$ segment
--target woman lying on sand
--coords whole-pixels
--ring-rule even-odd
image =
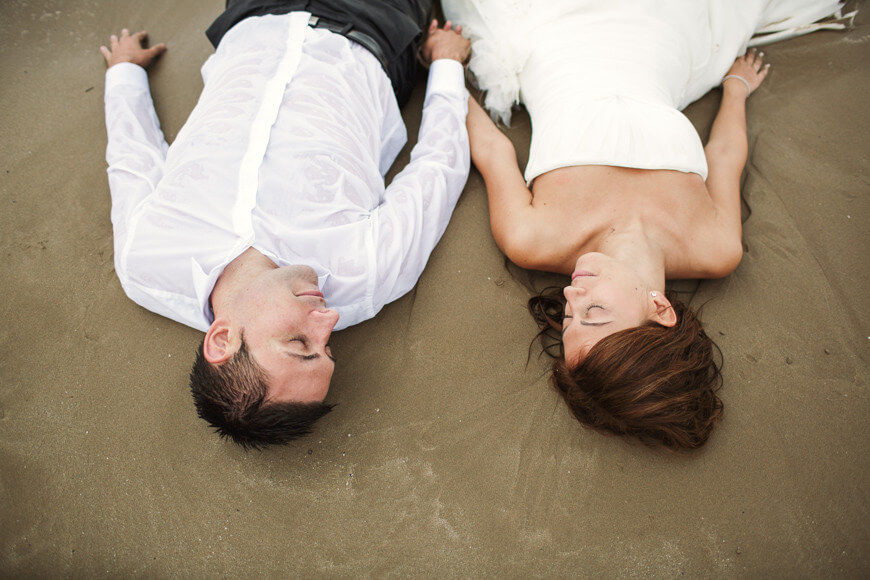
[[[785,14],[799,14],[788,25],[804,24],[835,12],[837,4],[799,15],[806,1],[767,2],[752,0],[589,2],[574,0],[528,2],[521,8],[492,0],[444,0],[445,15],[463,27],[474,43],[471,67],[482,89],[488,90],[487,105],[505,118],[513,101],[521,99],[530,114],[533,130],[530,157],[524,179],[513,146],[478,104],[472,103],[468,121],[473,161],[486,182],[493,236],[505,255],[520,267],[572,275],[570,286],[534,297],[528,305],[539,327],[561,331],[562,355],[553,365],[553,382],[579,421],[588,427],[677,449],[702,447],[722,414],[723,405],[716,393],[721,381],[712,343],[694,312],[665,291],[665,279],[725,277],[736,268],[742,257],[740,183],[748,152],[745,101],[768,75],[762,52],[744,50],[753,33]],[[706,147],[680,109],[721,83],[722,101]]]

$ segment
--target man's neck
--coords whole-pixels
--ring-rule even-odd
[[[213,312],[216,318],[222,313],[226,311],[231,303],[241,290],[253,279],[263,273],[278,267],[275,263],[254,248],[250,247],[228,264],[217,280],[211,294],[210,300]]]

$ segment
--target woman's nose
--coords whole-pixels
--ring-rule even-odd
[[[586,289],[581,287],[567,286],[564,289],[563,293],[566,299],[569,300],[583,296],[586,294]]]

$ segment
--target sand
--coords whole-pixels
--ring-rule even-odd
[[[0,575],[431,575],[594,576],[598,575],[865,576],[869,573],[867,351],[870,334],[868,239],[868,22],[864,13],[847,33],[823,32],[767,47],[773,73],[749,103],[751,159],[746,178],[745,258],[728,279],[686,285],[724,355],[726,419],[703,450],[684,457],[583,430],[547,383],[547,360],[525,356],[536,329],[523,307],[529,293],[508,270],[490,235],[483,180],[473,171],[450,225],[414,292],[383,309],[376,319],[333,335],[339,365],[328,400],[340,404],[309,437],[282,448],[251,454],[217,438],[196,415],[185,382],[200,333],[148,312],[126,298],[113,271],[109,192],[104,168],[103,65],[96,47],[124,26],[147,30],[171,49],[151,71],[152,90],[169,141],[177,134],[202,89],[198,68],[212,50],[202,32],[223,6],[221,1],[5,1],[0,8],[0,148],[0,244],[3,254],[0,315]],[[686,111],[703,136],[707,135],[719,98],[715,90]],[[530,129],[526,114],[517,113],[509,134],[525,157]],[[419,122],[423,84],[404,111],[413,140]]]

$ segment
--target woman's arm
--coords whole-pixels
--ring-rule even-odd
[[[709,141],[705,149],[708,168],[707,188],[728,238],[735,245],[739,247],[742,233],[740,206],[740,178],[746,162],[748,151],[745,103],[747,98],[761,83],[767,74],[769,65],[764,66],[760,55],[753,50],[737,59],[723,82],[723,95],[719,110],[712,127]]]
[[[523,267],[534,267],[530,261],[538,248],[534,240],[536,233],[532,197],[517,163],[516,152],[510,140],[500,130],[473,97],[469,99],[469,110],[467,121],[472,161],[484,179],[487,192],[492,233],[499,248],[514,262]]]

